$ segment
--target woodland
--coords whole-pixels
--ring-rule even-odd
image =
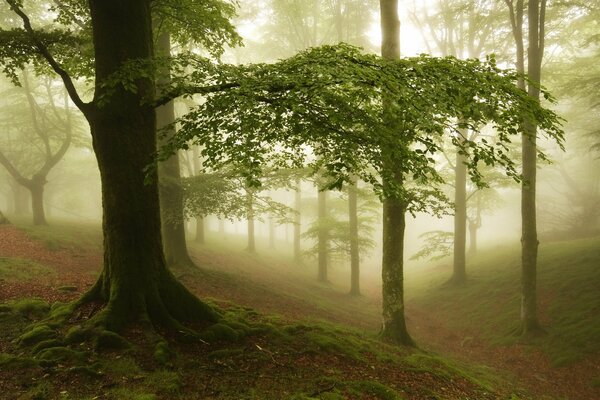
[[[4,0],[0,1],[0,375],[1,399],[600,399],[600,180],[600,3],[565,0],[237,0]]]

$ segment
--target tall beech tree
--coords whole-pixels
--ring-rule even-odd
[[[167,270],[162,248],[160,214],[157,179],[155,175],[146,175],[145,168],[152,162],[156,147],[156,117],[154,106],[147,102],[155,96],[154,75],[146,74],[135,76],[131,82],[120,81],[114,85],[107,84],[127,62],[149,62],[154,58],[150,0],[104,1],[91,0],[85,5],[74,1],[75,10],[87,12],[82,18],[90,22],[93,47],[93,67],[95,84],[93,100],[86,102],[79,96],[72,78],[66,69],[68,63],[65,54],[53,54],[61,38],[70,38],[68,34],[59,29],[49,32],[36,30],[18,1],[6,0],[7,5],[22,19],[23,29],[2,32],[5,43],[1,56],[7,74],[29,61],[47,65],[61,78],[73,102],[82,112],[90,126],[102,184],[104,249],[104,268],[97,282],[79,302],[100,301],[106,305],[92,321],[114,331],[133,321],[149,321],[181,329],[180,320],[215,320],[219,315],[193,295]],[[27,51],[25,57],[17,49]],[[58,18],[68,18],[62,14]]]
[[[536,194],[537,164],[537,148],[536,139],[538,126],[534,120],[524,115],[523,123],[522,148],[521,217],[522,221],[521,237],[522,255],[521,292],[521,334],[526,335],[534,335],[542,332],[537,310],[537,258],[539,241],[537,235]],[[534,101],[539,102],[540,96],[541,69],[545,46],[546,0],[528,0],[525,8],[525,0],[504,0],[509,10],[509,16],[516,47],[516,66],[518,71],[524,73],[527,65],[527,73],[530,80],[519,79],[518,87],[527,92]],[[527,44],[527,52],[525,51],[524,16],[527,12],[528,39]],[[527,64],[525,61],[527,55]]]

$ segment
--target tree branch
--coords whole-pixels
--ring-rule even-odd
[[[90,104],[82,101],[76,89],[70,76],[60,65],[52,55],[42,41],[38,37],[33,29],[29,18],[19,7],[15,0],[5,0],[13,11],[22,19],[24,28],[25,30],[31,37],[35,46],[44,59],[48,62],[51,67],[61,78],[74,104],[86,115],[89,110]]]

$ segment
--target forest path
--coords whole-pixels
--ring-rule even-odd
[[[254,308],[262,313],[277,314],[288,320],[323,320],[354,327],[374,336],[379,328],[380,297],[377,286],[364,287],[362,296],[352,297],[340,288],[339,283],[317,283],[310,271],[277,259],[238,252],[229,252],[201,247],[192,252],[195,262],[204,268],[198,271],[176,271],[176,275],[200,297],[209,297],[218,304],[235,303]],[[506,390],[507,396],[519,387],[524,388],[537,399],[558,399],[585,400],[600,399],[600,388],[591,386],[591,382],[600,376],[600,354],[563,368],[553,368],[548,359],[540,350],[524,344],[494,345],[487,342],[475,331],[456,331],[448,327],[439,311],[412,303],[407,310],[409,329],[422,348],[456,360],[479,365],[491,375],[500,375],[516,384]],[[62,247],[49,249],[47,243],[33,238],[13,226],[0,226],[0,261],[27,260],[54,269],[54,274],[41,273],[22,281],[0,278],[0,301],[31,296],[40,297],[50,301],[75,299],[91,285],[100,269],[102,258],[98,248]]]

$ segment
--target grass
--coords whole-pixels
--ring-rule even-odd
[[[600,274],[600,238],[592,238],[544,244],[540,246],[538,264],[538,289],[541,319],[547,334],[534,340],[550,357],[555,367],[568,365],[600,351],[600,298],[599,294]],[[500,248],[482,253],[469,262],[467,268],[470,279],[465,287],[451,287],[443,285],[444,277],[426,273],[409,283],[414,287],[411,300],[432,309],[441,315],[445,315],[450,328],[457,330],[480,330],[488,340],[498,344],[515,342],[519,339],[513,334],[518,329],[520,289],[520,249],[516,246]]]
[[[0,257],[0,279],[8,281],[28,281],[42,277],[47,278],[54,277],[56,273],[55,269],[51,267],[42,265],[30,260],[21,259],[21,258]]]

